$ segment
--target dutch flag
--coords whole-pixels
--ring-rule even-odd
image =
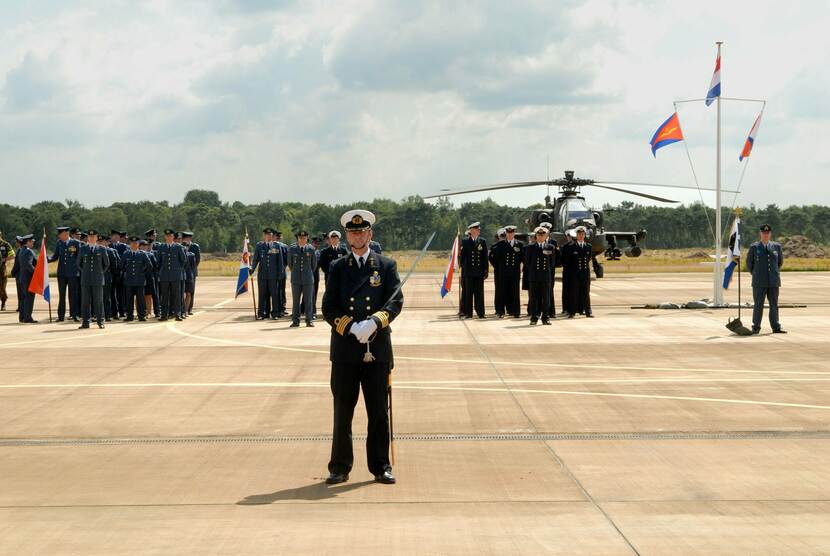
[[[728,290],[735,269],[740,263],[741,253],[740,218],[736,217],[733,223],[732,232],[731,230],[728,252],[728,256],[730,261],[724,271],[723,280],[723,288]]]
[[[720,56],[720,55],[717,56],[715,68],[706,98],[705,103],[707,107],[714,102],[715,98],[719,97],[721,93]]]
[[[238,279],[236,287],[235,298],[248,291],[248,283],[250,274],[249,239],[246,232],[246,234],[244,241],[242,254],[240,264]]]
[[[743,161],[743,159],[749,157],[752,149],[754,145],[755,138],[757,134],[760,124],[761,118],[761,114],[759,114],[754,123],[750,131],[742,151],[739,157],[739,161]]]
[[[454,273],[458,266],[459,237],[457,233],[450,254],[450,256],[444,276],[441,285],[441,297],[443,298],[451,291]]]

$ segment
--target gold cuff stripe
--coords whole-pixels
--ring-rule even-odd
[[[381,328],[389,327],[389,313],[386,311],[378,311],[372,315],[379,319],[381,323]]]
[[[345,331],[350,322],[353,320],[353,317],[346,315],[334,319],[335,328],[336,332],[342,336],[345,334]]]

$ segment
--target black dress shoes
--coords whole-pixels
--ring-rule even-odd
[[[390,470],[386,470],[381,474],[375,475],[375,482],[386,484],[395,484],[396,480],[394,476]]]
[[[90,327],[90,326],[89,322],[84,322],[77,328],[82,329],[89,329]]]
[[[788,332],[780,327],[779,329],[773,330],[773,333],[776,334],[785,334]]]
[[[545,325],[551,325],[551,322],[547,319],[542,319],[542,324]]]
[[[328,477],[324,483],[331,485],[343,483],[348,481],[349,477],[348,473],[344,474],[330,473]]]
[[[290,326],[291,327],[298,327],[300,326],[299,322],[292,322]]]
[[[105,327],[104,323],[99,322],[98,324],[98,328],[100,329],[104,329]]]

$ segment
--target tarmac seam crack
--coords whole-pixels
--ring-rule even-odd
[[[614,529],[627,545],[632,552],[639,556],[639,552],[606,511],[598,503],[567,466],[563,460],[548,442],[543,442],[543,445],[552,456],[554,460],[583,494],[583,495],[605,519],[610,526]],[[479,352],[484,359],[483,363],[488,364],[496,376],[509,393],[515,405],[523,415],[534,432],[538,432],[538,428],[516,397],[515,394],[488,355],[469,327],[466,320],[462,320],[461,322],[468,335],[471,339]]]

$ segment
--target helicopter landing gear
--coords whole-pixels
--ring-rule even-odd
[[[597,279],[600,279],[604,277],[604,266],[600,263],[598,261],[595,256],[592,259],[592,263],[594,272]]]

